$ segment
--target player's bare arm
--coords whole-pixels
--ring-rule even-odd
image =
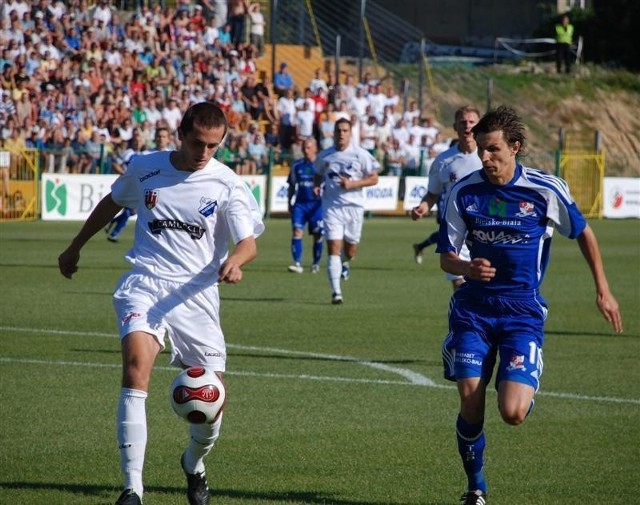
[[[96,233],[104,228],[123,207],[115,203],[109,193],[100,201],[87,219],[79,232],[65,251],[61,253],[58,259],[59,268],[62,275],[70,280],[73,274],[78,270],[77,265],[79,261],[81,249]]]
[[[455,275],[462,275],[474,280],[488,282],[495,278],[496,270],[486,258],[475,258],[470,261],[463,260],[455,252],[448,252],[440,255],[440,262],[442,270]]]
[[[600,311],[608,322],[612,325],[617,333],[622,333],[622,320],[618,303],[610,290],[604,270],[602,259],[598,243],[594,233],[588,225],[583,232],[577,239],[580,249],[588,264],[594,279],[596,290],[596,303]]]
[[[219,274],[219,282],[234,284],[241,282],[243,276],[242,267],[257,257],[257,250],[255,238],[251,236],[238,242],[235,246],[234,250],[220,267]]]
[[[424,217],[428,217],[430,214],[430,210],[437,201],[439,196],[432,193],[428,193],[423,198],[418,206],[414,207],[411,212],[411,216],[412,220],[418,220]]]
[[[340,178],[340,184],[345,190],[349,190],[372,186],[378,183],[379,176],[377,172],[374,172],[365,177],[359,180],[354,180],[343,177]]]
[[[320,175],[316,174],[314,177],[314,187],[313,189],[314,195],[319,196],[317,197],[321,196],[321,186],[323,179],[324,178]]]

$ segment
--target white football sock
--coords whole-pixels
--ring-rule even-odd
[[[212,449],[219,436],[222,419],[222,413],[217,420],[212,424],[189,424],[190,441],[189,445],[184,455],[183,463],[185,469],[188,473],[197,474],[205,472],[204,459]]]
[[[341,289],[340,282],[342,270],[342,263],[340,255],[329,255],[327,263],[327,271],[328,277],[333,293],[337,294],[341,294]]]
[[[142,475],[147,438],[146,411],[146,404],[147,392],[126,388],[122,388],[119,402],[117,422],[118,424],[117,435],[120,452],[121,469],[125,479],[124,489],[132,489],[142,498],[143,491]]]

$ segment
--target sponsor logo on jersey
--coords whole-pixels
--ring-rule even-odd
[[[522,217],[535,217],[536,215],[534,204],[530,202],[520,201],[519,206],[520,211],[515,216]]]
[[[509,362],[509,366],[507,368],[508,372],[509,371],[519,370],[526,371],[525,365],[524,364],[525,360],[524,355],[515,355],[510,358]]]
[[[190,224],[175,220],[154,220],[148,223],[150,230],[153,234],[159,234],[166,230],[175,230],[188,232],[193,240],[202,238],[205,231],[205,229],[197,225]]]
[[[145,192],[144,196],[145,206],[147,209],[151,210],[156,207],[158,200],[158,190],[148,189]]]
[[[474,223],[479,226],[522,226],[522,221],[515,219],[507,219],[481,218],[477,217],[474,219]]]
[[[140,183],[141,182],[145,182],[144,181],[159,174],[160,172],[160,170],[158,169],[143,176],[139,178]]]
[[[494,216],[506,217],[507,213],[507,204],[499,198],[492,198],[489,203],[489,215]]]
[[[211,215],[216,211],[218,204],[217,200],[213,200],[209,198],[203,197],[200,200],[200,206],[198,210],[200,214],[205,217],[209,217]]]
[[[472,230],[473,238],[482,243],[501,244],[514,244],[522,242],[526,243],[528,238],[527,236],[514,235],[506,233],[503,231],[498,232],[494,231]]]

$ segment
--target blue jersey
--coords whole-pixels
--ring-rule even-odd
[[[496,269],[496,276],[489,282],[467,279],[467,290],[485,293],[504,294],[527,290],[537,290],[542,282],[549,258],[549,250],[554,227],[562,235],[573,239],[579,236],[586,227],[586,221],[574,202],[564,181],[558,177],[517,164],[513,179],[508,183],[501,186],[492,184],[482,170],[473,173],[464,178],[452,188],[445,208],[444,219],[440,225],[437,253],[458,252],[466,240],[472,258],[487,258]]]
[[[321,197],[314,195],[314,180],[315,172],[314,163],[303,158],[293,162],[287,181],[290,188],[295,188],[295,203],[315,202],[319,201]]]

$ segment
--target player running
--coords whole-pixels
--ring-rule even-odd
[[[320,196],[314,192],[314,180],[315,174],[314,165],[318,149],[316,139],[308,138],[303,141],[302,149],[304,157],[293,163],[287,180],[288,184],[288,195],[289,211],[291,216],[292,228],[291,250],[294,263],[288,267],[289,272],[300,273],[304,271],[302,265],[304,225],[308,223],[308,231],[313,237],[313,260],[311,268],[311,273],[318,273],[320,260],[322,255],[323,241],[322,202]]]

